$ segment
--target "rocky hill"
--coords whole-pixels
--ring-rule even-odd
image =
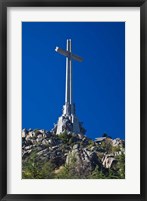
[[[79,134],[77,135],[70,133],[65,132],[59,135],[56,135],[52,132],[44,130],[34,129],[36,130],[28,129],[30,130],[22,129],[22,178],[25,179],[62,179],[121,179],[125,178],[125,141],[118,138],[112,139],[108,136],[97,138],[95,141],[83,135]]]

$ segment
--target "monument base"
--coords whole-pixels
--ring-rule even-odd
[[[77,117],[76,117],[72,115],[68,116],[63,116],[59,117],[57,124],[57,129],[56,134],[57,134],[60,135],[58,134],[65,132],[63,131],[71,132],[77,134],[81,133],[80,132],[80,125],[78,121]]]
[[[63,112],[62,116],[59,117],[58,120],[57,124],[55,124],[53,129],[52,130],[55,134],[59,135],[65,131],[70,132],[76,134],[82,134],[84,135],[86,131],[83,127],[82,124],[82,122],[79,122],[79,121],[75,114],[75,106],[74,104],[70,104],[66,103],[63,107]]]

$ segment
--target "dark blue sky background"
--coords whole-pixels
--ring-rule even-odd
[[[106,133],[114,138],[116,137],[125,138],[125,22],[92,22],[88,23],[78,22],[58,22],[23,22],[22,25],[22,128],[37,128],[50,130],[57,121],[59,116],[62,114],[62,107],[64,103],[65,95],[65,57],[60,55],[54,51],[55,47],[58,46],[65,49],[66,47],[66,39],[71,38],[72,40],[72,52],[84,58],[84,62],[80,63],[73,60],[73,98],[76,105],[76,113],[80,121],[82,121],[87,131],[86,135],[91,138],[94,138]]]

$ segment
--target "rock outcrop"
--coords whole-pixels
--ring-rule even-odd
[[[60,135],[56,135],[52,132],[44,130],[22,129],[22,159],[24,165],[28,161],[29,157],[33,154],[35,154],[35,160],[36,164],[40,161],[42,165],[46,162],[50,162],[54,168],[54,172],[59,172],[65,168],[62,167],[67,167],[73,169],[73,174],[80,175],[84,174],[84,178],[96,169],[97,167],[100,172],[102,170],[107,173],[107,169],[114,169],[114,166],[118,163],[118,158],[121,154],[125,155],[125,145],[124,140],[118,139],[105,138],[105,140],[101,143],[90,139],[83,135],[79,135],[63,133]]]

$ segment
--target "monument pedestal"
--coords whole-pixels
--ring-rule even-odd
[[[62,116],[59,117],[56,127],[56,134],[58,134],[59,136],[59,134],[64,132],[65,131],[70,132],[76,134],[84,134],[85,129],[82,127],[82,123],[80,122],[79,121],[75,114],[75,105],[71,105],[67,103],[63,107],[63,112]]]

